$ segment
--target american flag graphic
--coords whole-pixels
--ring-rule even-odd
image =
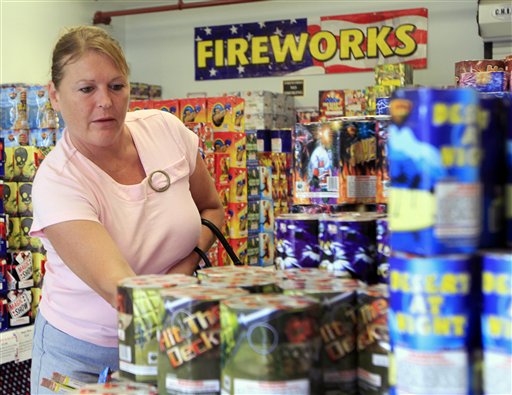
[[[376,12],[370,13],[270,21],[250,23],[199,27],[195,28],[195,72],[196,80],[210,80],[278,76],[289,76],[372,71],[378,64],[407,63],[418,69],[427,67],[427,33],[428,11],[425,7],[416,9]],[[412,44],[413,50],[407,52],[407,46]],[[342,52],[346,58],[341,59]]]

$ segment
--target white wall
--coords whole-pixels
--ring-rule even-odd
[[[133,81],[153,83],[162,85],[164,98],[183,97],[192,92],[204,92],[208,95],[215,95],[226,91],[259,89],[282,92],[282,81],[293,78],[287,77],[249,78],[214,81],[194,81],[194,27],[294,18],[328,16],[364,12],[426,7],[429,11],[428,44],[428,69],[415,71],[414,78],[416,84],[436,86],[453,84],[454,62],[462,60],[483,58],[483,40],[478,36],[477,15],[477,0],[384,1],[380,0],[269,0],[262,2],[116,17],[108,28],[123,44],[131,67]],[[104,11],[172,4],[176,1],[149,2],[145,1],[88,1],[78,0],[56,1],[47,0],[7,2],[0,1],[1,43],[0,82],[45,82],[49,79],[50,53],[61,27],[82,23],[90,24],[95,11]],[[317,75],[298,77],[305,80],[305,96],[296,98],[296,104],[300,106],[317,105],[318,90],[329,89],[360,88],[374,84],[373,73],[367,72],[327,75]]]

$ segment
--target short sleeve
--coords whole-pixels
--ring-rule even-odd
[[[87,192],[82,183],[71,174],[60,172],[47,164],[45,160],[39,169],[34,180],[32,192],[33,214],[33,221],[29,236],[36,237],[44,236],[42,232],[45,227],[59,223],[72,220],[88,220],[99,222],[98,213],[93,204],[93,198],[92,194]]]

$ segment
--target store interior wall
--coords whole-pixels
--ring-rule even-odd
[[[452,85],[454,81],[454,63],[461,60],[482,59],[484,55],[483,42],[478,33],[477,14],[477,0],[384,1],[380,0],[269,0],[260,2],[125,16],[113,17],[110,25],[101,25],[111,32],[123,44],[131,69],[131,81],[163,85],[163,98],[175,98],[204,94],[210,96],[240,90],[265,90],[281,92],[284,80],[304,79],[305,95],[296,98],[296,106],[316,106],[318,101],[318,91],[328,89],[356,89],[375,84],[372,72],[338,74],[234,79],[211,81],[195,81],[194,58],[194,28],[198,27],[297,18],[312,18],[324,16],[425,7],[429,9],[428,32],[428,68],[414,71],[414,82],[419,85],[438,86]],[[63,27],[79,24],[91,24],[94,12],[172,4],[176,1],[149,2],[145,1],[89,0],[34,0],[29,2],[0,0],[0,82],[46,83],[49,78],[51,49]]]

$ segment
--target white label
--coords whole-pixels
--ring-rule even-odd
[[[380,375],[373,373],[361,368],[358,368],[357,372],[358,378],[358,379],[368,383],[372,386],[375,387],[380,387],[382,383],[382,379]]]
[[[132,361],[131,347],[126,345],[119,344],[119,356],[120,360],[130,362]],[[124,335],[124,330],[123,333]]]
[[[122,361],[120,361],[119,368],[120,366],[120,370],[136,375],[152,375],[156,376],[157,374],[157,366],[137,365],[129,363]]]
[[[395,347],[396,371],[396,384],[397,394],[410,394],[427,395],[438,394],[440,395],[467,394],[470,385],[468,375],[469,370],[467,353],[463,351],[452,351],[432,352],[418,351]]]
[[[372,357],[372,361],[373,365],[383,367],[388,367],[389,365],[389,360],[387,355],[377,354],[373,354]]]
[[[480,218],[480,192],[481,188],[479,184],[474,184],[452,183],[443,182],[436,185],[435,193],[436,201],[436,215],[435,232],[436,236],[445,238],[454,237],[474,237],[478,236],[481,227]]]
[[[167,375],[165,381],[165,385],[168,392],[174,391],[179,393],[188,394],[196,394],[216,392],[220,392],[220,387],[219,380],[193,380],[179,379],[171,375]]]
[[[234,394],[255,395],[278,395],[301,394],[309,394],[310,390],[309,381],[305,379],[299,380],[277,381],[260,381],[241,379],[234,378]]]
[[[511,375],[512,369],[512,355],[508,354],[503,354],[486,351],[484,354],[484,365],[483,369],[484,377],[484,394],[512,394],[512,379]]]

